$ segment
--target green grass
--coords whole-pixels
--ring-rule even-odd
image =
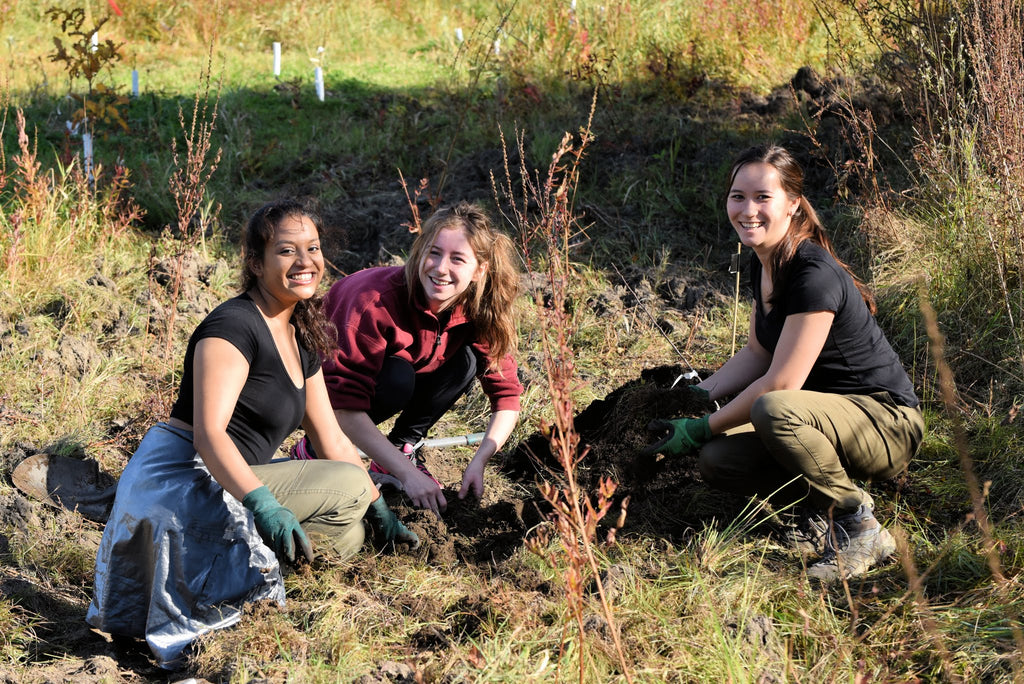
[[[750,141],[773,137],[811,147],[795,135],[808,111],[795,105],[770,118],[745,110],[744,97],[783,87],[799,65],[825,65],[826,33],[807,3],[692,4],[678,0],[607,3],[528,4],[408,2],[179,4],[123,0],[130,17],[109,24],[126,58],[98,80],[125,92],[133,65],[142,73],[143,95],[123,106],[128,132],[97,122],[97,154],[105,169],[91,190],[72,161],[81,141],[64,136],[68,92],[83,89],[49,61],[43,7],[24,2],[0,24],[8,83],[0,187],[0,449],[7,469],[22,445],[91,455],[113,474],[121,469],[147,426],[170,407],[186,338],[207,307],[233,293],[237,229],[255,206],[278,193],[318,197],[337,238],[328,255],[342,273],[406,250],[408,207],[396,179],[428,177],[434,190],[446,174],[445,199],[492,199],[487,173],[502,177],[501,142],[525,130],[526,167],[545,169],[562,135],[584,124],[593,87],[599,88],[593,141],[583,162],[576,201],[587,236],[575,250],[570,298],[579,410],[654,364],[685,362],[698,368],[717,367],[732,346],[734,279],[726,270],[736,242],[721,210],[723,178],[732,155]],[[917,140],[920,167],[907,161],[888,176],[911,201],[878,205],[841,192],[827,164],[846,147],[814,150],[815,202],[835,227],[837,243],[880,292],[881,320],[925,399],[929,433],[906,478],[872,485],[885,524],[908,534],[925,601],[912,594],[902,567],[890,565],[847,587],[813,588],[802,577],[800,561],[766,537],[754,521],[707,516],[677,541],[630,535],[599,551],[601,565],[630,568],[613,606],[633,681],[793,681],[920,680],[1008,681],[1020,676],[1013,624],[1024,611],[1019,585],[1022,557],[1019,359],[984,230],[992,216],[1003,230],[1012,215],[982,166],[960,176],[937,164],[940,141]],[[551,567],[521,548],[512,558],[489,566],[434,567],[408,558],[383,556],[289,577],[286,611],[255,610],[238,629],[205,639],[196,673],[238,681],[339,681],[374,673],[388,660],[412,665],[430,681],[547,681],[576,679],[582,661],[586,681],[623,680],[594,596],[585,596],[590,629],[578,636],[565,608],[564,566]],[[179,242],[159,231],[176,220],[170,192],[171,140],[181,141],[178,108],[189,115],[214,33],[213,79],[222,79],[214,145],[224,153],[206,193],[208,207],[221,206],[214,236],[199,248],[212,269],[188,281],[191,291],[177,302],[150,275],[150,263],[173,256]],[[69,532],[90,532],[78,515],[39,508],[29,526],[11,517],[0,524],[0,567],[6,576],[28,573],[82,602],[90,583],[91,546],[67,542]],[[960,466],[954,425],[938,401],[934,358],[917,309],[919,274],[939,314],[963,402],[959,407],[976,473],[984,484],[1005,585],[993,580]],[[515,443],[553,415],[543,379],[538,313],[524,297],[520,356],[531,375]],[[24,596],[6,594],[0,604],[0,644],[10,663],[40,659],[42,608]],[[13,107],[23,108],[47,182],[34,199],[18,167]],[[464,398],[438,427],[446,435],[478,431],[489,411],[479,392]],[[694,309],[683,310],[656,294],[677,279],[704,290]],[[628,298],[644,279],[654,294],[606,316],[594,302]],[[328,96],[322,104],[313,95],[311,57],[325,66]],[[131,171],[123,196],[110,188],[118,158]],[[285,43],[281,79],[270,74],[270,43]],[[750,309],[744,294],[737,314],[742,345]],[[174,331],[164,329],[169,306],[178,306]],[[128,218],[130,196],[146,215]],[[16,496],[5,476],[0,501]],[[967,159],[969,140],[948,155]],[[487,52],[497,34],[502,55]],[[672,324],[663,336],[653,318]]]

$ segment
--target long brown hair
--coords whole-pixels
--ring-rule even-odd
[[[876,313],[876,305],[873,295],[864,283],[856,276],[848,265],[837,256],[824,228],[814,209],[803,193],[804,174],[799,164],[786,149],[777,145],[763,144],[749,148],[740,154],[734,162],[729,177],[731,187],[740,169],[749,163],[763,163],[772,166],[778,173],[782,188],[790,200],[799,200],[799,204],[791,219],[790,227],[779,243],[774,247],[769,258],[768,268],[772,283],[772,294],[769,299],[772,304],[779,293],[784,292],[789,275],[788,267],[800,244],[807,239],[826,250],[851,277],[871,313]]]
[[[306,218],[315,226],[318,236],[323,236],[322,219],[312,204],[294,199],[281,199],[269,203],[257,210],[247,224],[243,238],[243,267],[241,275],[241,289],[247,292],[257,285],[259,265],[263,259],[267,245],[273,237],[278,226],[287,218]],[[322,297],[319,293],[310,299],[298,301],[290,319],[296,329],[299,342],[307,349],[325,357],[333,350],[335,337],[333,325],[324,314]]]
[[[494,369],[507,354],[513,354],[518,346],[513,307],[520,285],[519,271],[513,244],[507,235],[496,229],[487,213],[477,204],[461,202],[440,209],[425,221],[411,248],[405,267],[405,278],[411,297],[420,286],[419,271],[422,262],[441,230],[455,228],[463,230],[478,262],[487,265],[481,276],[464,291],[454,303],[462,305],[467,316],[475,326],[480,339],[489,345],[489,368]]]

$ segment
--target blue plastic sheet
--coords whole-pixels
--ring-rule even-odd
[[[145,638],[160,665],[169,669],[181,665],[184,650],[202,633],[236,624],[245,603],[270,599],[284,605],[285,593],[279,564],[273,551],[263,544],[249,512],[215,481],[192,446],[192,433],[160,423],[149,430],[122,475],[97,557],[94,596],[85,619],[103,632]]]

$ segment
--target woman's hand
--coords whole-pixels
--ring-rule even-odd
[[[245,495],[242,500],[243,506],[252,512],[257,530],[264,541],[279,557],[286,558],[291,564],[296,562],[296,545],[300,549],[305,560],[312,563],[314,557],[312,547],[308,538],[292,511],[279,503],[270,490],[264,485]]]
[[[398,518],[394,512],[390,509],[382,495],[371,503],[364,516],[370,524],[374,544],[380,548],[393,547],[399,543],[405,543],[410,545],[412,549],[418,548],[420,544],[418,536],[407,528]]]
[[[438,485],[433,479],[419,471],[403,453],[392,447],[396,453],[411,467],[411,471],[405,472],[404,477],[398,476],[402,483],[403,489],[413,504],[417,507],[432,510],[438,517],[447,509],[447,501]]]
[[[405,493],[416,507],[432,510],[438,516],[447,508],[447,501],[437,483],[429,477],[418,470],[415,465],[384,436],[372,421],[366,412],[340,409],[334,411],[335,417],[343,432],[372,460],[399,480]]]
[[[471,491],[479,499],[483,498],[484,486],[484,470],[491,457],[504,445],[517,423],[519,411],[507,410],[498,410],[492,414],[483,438],[472,460],[465,470],[458,497],[463,500]]]
[[[650,456],[660,452],[668,456],[678,456],[698,449],[709,441],[712,436],[708,415],[699,418],[682,418],[674,420],[657,419],[650,422],[647,427],[648,431],[663,430],[668,430],[667,434],[661,439],[642,450],[641,455]]]
[[[477,499],[482,499],[484,488],[484,469],[486,461],[480,458],[474,458],[467,467],[464,472],[461,486],[458,495],[459,499],[464,499],[471,491]]]

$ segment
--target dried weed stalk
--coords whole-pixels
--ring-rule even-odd
[[[4,189],[10,177],[13,192],[11,197],[5,199],[0,216],[0,244],[4,249],[4,266],[9,282],[14,281],[23,256],[23,242],[26,228],[40,224],[47,212],[53,188],[52,175],[41,172],[41,164],[38,159],[36,141],[30,143],[23,112],[19,107],[15,112],[15,125],[17,137],[18,152],[13,155],[14,173],[8,178],[4,162],[3,184],[0,189]],[[4,124],[6,125],[6,110],[5,106]]]
[[[1024,230],[1019,219],[1024,208],[1021,195],[1024,190],[1024,49],[1024,8],[1017,0],[976,0],[969,4],[961,18],[979,113],[981,152],[987,167],[997,181],[1003,206],[1000,215],[986,222],[988,243],[993,257],[996,274],[1020,366],[1024,371],[1024,346],[1020,326],[1024,311],[1024,297],[1021,293],[1021,285],[1024,280]]]
[[[994,538],[985,506],[983,489],[976,476],[961,412],[958,408],[955,383],[952,371],[945,357],[945,339],[940,330],[936,314],[926,294],[922,292],[920,299],[920,307],[928,335],[937,373],[940,392],[947,416],[953,425],[956,448],[972,505],[972,517],[982,535],[983,551],[998,592],[1005,599],[1003,603],[1009,613],[1008,620],[1018,652],[1024,652],[1024,632],[1021,628],[1021,616],[1012,609],[1014,604],[1009,595],[1014,580],[1007,578],[1002,569],[1000,559],[1000,545]],[[1024,676],[1019,662],[1014,661],[1015,681],[1021,681]]]
[[[567,132],[553,156],[545,177],[527,171],[523,133],[517,131],[516,144],[519,157],[518,180],[514,181],[503,134],[505,182],[500,188],[492,175],[492,187],[503,216],[518,230],[529,270],[541,262],[546,270],[548,292],[537,289],[533,294],[542,323],[542,353],[555,417],[550,422],[542,420],[540,429],[550,442],[550,451],[559,464],[560,470],[546,469],[558,483],[540,482],[540,493],[553,509],[548,515],[551,527],[542,527],[527,543],[528,548],[556,569],[564,564],[565,596],[570,617],[576,622],[580,647],[579,670],[580,682],[585,680],[584,621],[588,586],[595,586],[622,672],[627,681],[632,681],[616,623],[601,578],[595,547],[598,525],[612,507],[616,483],[609,478],[602,479],[593,500],[577,481],[576,470],[588,453],[574,427],[575,407],[572,395],[578,384],[575,378],[572,339],[574,331],[568,286],[574,274],[569,251],[584,234],[573,208],[581,161],[592,138],[591,124],[596,103],[595,96],[586,127],[581,129],[578,140]],[[557,551],[549,551],[551,528],[557,532],[561,558]],[[621,518],[608,534],[608,543],[614,542],[615,530],[623,524]]]
[[[418,234],[421,230],[422,226],[422,222],[418,204],[418,200],[420,196],[425,194],[429,197],[429,178],[422,178],[410,197],[408,185],[400,169],[399,172],[399,179],[407,200],[411,213],[411,218],[409,222],[402,223],[401,225],[407,228],[411,234]],[[436,204],[431,200],[431,207]]]
[[[179,120],[184,136],[185,159],[180,156],[177,140],[172,141],[172,155],[175,171],[170,179],[169,185],[177,210],[177,233],[179,238],[175,246],[175,269],[166,331],[165,358],[170,359],[174,325],[185,257],[205,238],[206,221],[201,220],[201,209],[207,185],[221,158],[221,149],[212,152],[212,138],[216,123],[220,92],[220,82],[212,89],[211,82],[213,47],[211,42],[206,69],[200,73],[200,86],[195,95],[191,120],[187,123],[183,112],[179,106]],[[219,205],[212,211],[214,215],[219,212]]]

